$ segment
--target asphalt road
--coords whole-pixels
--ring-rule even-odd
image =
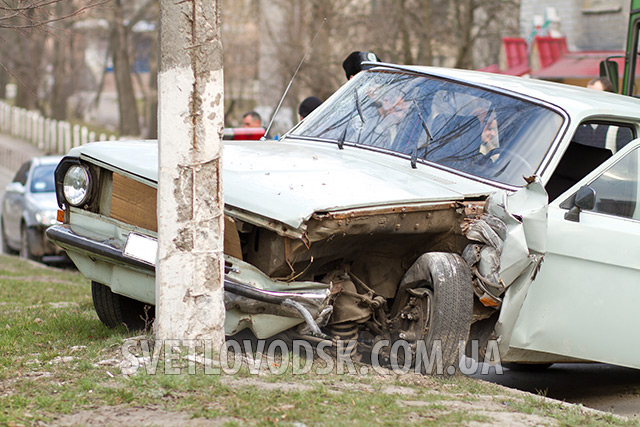
[[[488,374],[484,375],[480,373],[469,375],[472,377],[499,384],[507,387],[542,395],[555,399],[572,403],[581,404],[586,407],[621,415],[640,422],[640,370],[626,368],[604,364],[574,364],[565,363],[552,365],[549,369],[537,372],[524,372],[512,371],[505,368],[502,375],[496,375],[494,369],[490,369]]]

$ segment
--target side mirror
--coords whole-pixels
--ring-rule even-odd
[[[5,192],[10,193],[24,194],[25,192],[25,188],[21,183],[17,182],[12,182],[5,187]]]
[[[619,93],[618,82],[619,84],[619,75],[618,64],[610,58],[608,58],[600,62],[600,77],[604,77],[608,78],[611,82],[616,93]]]
[[[570,221],[579,222],[580,218],[580,213],[583,209],[586,210],[591,210],[595,207],[596,195],[595,190],[590,187],[586,185],[580,188],[576,194],[574,199],[573,206],[567,213],[566,211],[564,218]]]

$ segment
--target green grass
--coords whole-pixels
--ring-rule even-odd
[[[197,374],[164,375],[165,363],[160,359],[154,376],[141,368],[136,375],[125,376],[114,362],[122,359],[121,345],[126,338],[139,337],[140,332],[105,328],[98,319],[92,307],[89,282],[76,272],[45,267],[13,257],[0,256],[0,425],[29,425],[54,422],[67,415],[88,411],[96,417],[108,410],[130,414],[149,408],[163,417],[155,420],[156,425],[171,423],[171,416],[213,419],[232,425],[256,424],[263,425],[302,423],[309,425],[393,425],[404,423],[427,425],[468,425],[471,421],[492,423],[492,416],[482,411],[482,404],[509,393],[498,386],[461,376],[442,378],[417,375],[318,375],[314,370],[301,376],[288,371],[282,375],[274,375],[263,369],[259,375],[252,375],[245,366],[235,375],[205,375],[201,366],[197,365]],[[507,411],[546,417],[550,424],[590,426],[628,424],[612,416],[593,416],[575,408],[562,407],[536,397],[524,398],[515,395],[499,405]],[[119,424],[118,419],[108,419],[112,423]]]

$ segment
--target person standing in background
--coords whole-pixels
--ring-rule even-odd
[[[261,119],[260,115],[256,112],[255,111],[246,112],[243,116],[242,126],[240,127],[246,128],[261,127]]]
[[[379,58],[372,52],[368,52],[354,51],[346,57],[342,65],[346,75],[347,80],[351,79],[354,75],[361,71],[373,67],[370,65],[362,65],[363,62],[381,62]]]
[[[319,106],[322,104],[322,100],[315,96],[311,96],[306,98],[299,104],[298,111],[300,120],[304,119],[308,115]]]

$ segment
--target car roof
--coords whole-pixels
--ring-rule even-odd
[[[578,86],[523,77],[469,70],[436,67],[418,66],[407,66],[391,64],[381,64],[375,69],[388,68],[419,73],[487,87],[522,95],[553,105],[566,111],[571,117],[580,118],[594,115],[618,117],[640,118],[640,99],[613,93],[593,90]]]

